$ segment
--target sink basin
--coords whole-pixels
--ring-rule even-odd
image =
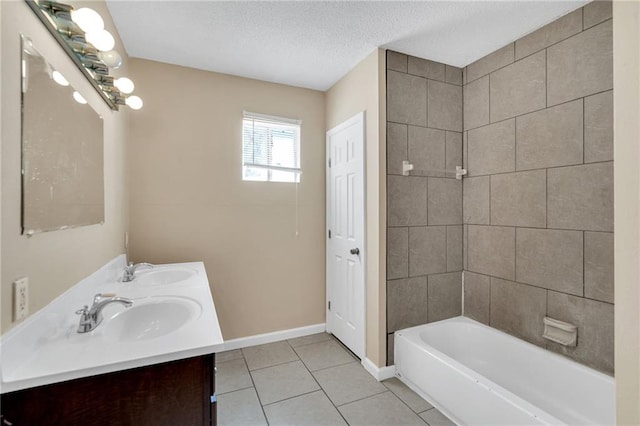
[[[105,320],[102,326],[105,327],[105,335],[109,338],[123,342],[133,342],[152,339],[167,335],[176,331],[200,316],[202,308],[198,302],[192,299],[182,297],[166,296],[157,296],[134,300],[134,305],[119,312],[108,320]]]
[[[156,268],[140,271],[136,274],[136,278],[132,282],[132,284],[145,286],[146,285],[150,285],[154,286],[161,285],[168,285],[188,280],[196,275],[197,271],[188,268],[180,267],[156,267]]]

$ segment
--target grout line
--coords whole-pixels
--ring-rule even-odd
[[[555,104],[509,117],[485,124],[471,128],[465,129],[462,131],[472,131],[480,129],[486,127],[494,125],[516,118],[522,117],[531,114],[544,111],[548,109],[553,108],[577,101],[584,98],[593,96],[613,91],[612,87],[598,92],[591,93]],[[410,124],[417,127],[427,127],[425,126],[415,125]],[[408,124],[406,123],[395,123],[398,124]],[[444,130],[442,129],[436,129],[439,130]],[[461,132],[455,131],[459,133]]]
[[[298,356],[298,359],[293,361],[290,361],[282,362],[264,367],[259,368],[251,370],[249,370],[250,373],[255,371],[259,371],[270,368],[283,365],[290,364],[297,362],[302,362],[302,361]],[[296,355],[297,357],[297,352]],[[246,364],[246,359],[245,362]],[[247,366],[248,368],[248,363]]]
[[[216,394],[217,396],[224,395],[228,395],[232,393],[238,392],[249,389],[255,389],[254,386],[249,386],[245,387],[222,393],[218,393],[216,390]]]
[[[255,382],[252,375],[245,358],[244,357],[244,352],[242,352],[245,365],[249,374],[250,379],[261,409],[265,422],[268,424],[266,413],[264,410],[264,407],[260,398],[260,396],[255,385]]]
[[[583,249],[582,256],[582,275],[583,273],[582,280],[583,287],[582,292],[582,296],[583,298],[586,294],[586,281],[585,277],[586,269],[585,261],[586,235],[586,231],[583,231],[582,236],[582,251]]]
[[[545,55],[545,86],[544,84],[545,92],[545,105],[548,109],[549,106],[548,101],[548,86],[549,82],[548,75],[548,47],[544,49]]]
[[[391,391],[386,388],[386,386],[383,386],[385,390],[360,398],[359,398],[355,400],[343,403],[344,404],[336,405],[334,403],[334,407],[339,408],[354,403],[359,402],[372,397],[388,392],[393,394]]]

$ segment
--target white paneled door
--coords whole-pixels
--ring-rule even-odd
[[[327,330],[339,339],[361,359],[365,357],[365,256],[364,177],[364,160],[365,116],[362,112],[327,132],[327,319]]]

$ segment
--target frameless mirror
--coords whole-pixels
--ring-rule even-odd
[[[35,47],[29,38],[22,34],[22,233],[29,235],[38,232],[102,223],[104,219],[103,127],[103,120],[77,91],[69,84],[64,75],[52,67]]]

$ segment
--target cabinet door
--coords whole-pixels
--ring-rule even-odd
[[[25,425],[98,425],[173,426],[178,425],[195,426],[216,424],[213,415],[216,406],[210,402],[214,384],[213,354],[197,357],[58,383],[1,395],[2,418],[16,426]]]

